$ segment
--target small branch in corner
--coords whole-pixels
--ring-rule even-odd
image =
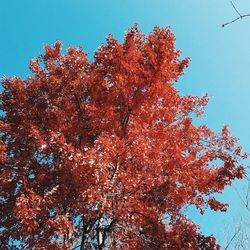
[[[224,27],[237,21],[246,17],[250,17],[250,13],[248,14],[246,14],[242,15],[238,10],[232,1],[230,1],[231,4],[236,13],[237,13],[238,17],[236,18],[231,21],[227,22],[223,24],[222,23],[222,27]]]
[[[235,6],[231,0],[230,2],[231,4],[234,9],[239,16],[239,17],[243,17],[242,16]]]

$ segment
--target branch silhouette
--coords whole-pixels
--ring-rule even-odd
[[[227,22],[223,24],[222,23],[222,27],[224,27],[237,21],[242,19],[246,17],[250,17],[250,13],[248,14],[244,14],[242,15],[235,6],[233,2],[231,0],[230,2],[231,4],[236,13],[237,13],[238,17],[234,19],[231,21]]]

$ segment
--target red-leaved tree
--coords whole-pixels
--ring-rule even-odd
[[[45,46],[45,54],[31,61],[30,66],[33,75],[24,80],[17,76],[10,78],[6,77],[2,79],[0,135],[0,249],[171,249],[220,249],[213,236],[206,237],[201,234],[197,225],[185,216],[182,208],[194,205],[203,213],[207,206],[216,211],[225,211],[227,206],[216,200],[213,195],[220,192],[236,178],[243,178],[244,168],[240,162],[246,156],[236,144],[236,139],[230,136],[228,128],[224,127],[221,134],[214,133],[206,126],[194,126],[190,114],[202,115],[204,106],[208,103],[207,97],[181,96],[176,89],[174,84],[188,65],[189,59],[180,60],[180,51],[175,48],[175,38],[170,29],[157,27],[147,36],[143,35],[136,25],[126,33],[124,42],[120,43],[110,35],[106,44],[101,46],[95,54],[93,62],[88,60],[82,49],[69,47],[65,55],[61,54],[61,42],[56,42],[53,47]]]

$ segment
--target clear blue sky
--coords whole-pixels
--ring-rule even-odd
[[[91,58],[98,46],[105,41],[105,35],[112,33],[120,40],[122,40],[125,30],[137,21],[142,31],[146,33],[152,30],[155,25],[164,26],[171,26],[177,40],[175,45],[182,50],[184,56],[190,56],[193,60],[177,87],[184,94],[201,95],[206,92],[212,97],[206,111],[207,117],[202,121],[215,131],[219,131],[224,123],[229,124],[233,134],[241,139],[241,143],[246,151],[250,152],[250,35],[250,17],[222,29],[221,24],[237,16],[228,0],[105,0],[94,1],[80,0],[0,0],[0,76],[7,75],[11,76],[15,74],[24,77],[29,74],[28,63],[30,59],[42,53],[44,44],[52,44],[58,39],[62,41],[65,49],[69,44],[76,45],[81,45]],[[227,214],[209,212],[202,217],[193,211],[189,213],[194,220],[201,224],[201,230],[206,234],[213,234],[223,241],[223,232],[226,224],[228,226],[243,214],[250,220],[249,215],[244,210],[234,190],[230,188],[221,197],[222,201],[228,201],[231,205]],[[233,1],[244,14],[250,12],[250,1],[244,0]],[[239,189],[243,188],[241,184],[236,184]]]

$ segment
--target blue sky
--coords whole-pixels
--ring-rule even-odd
[[[121,41],[127,28],[131,27],[136,21],[144,33],[151,31],[155,25],[171,27],[176,37],[176,47],[183,51],[183,56],[190,56],[192,60],[189,67],[180,81],[176,86],[183,94],[201,95],[207,92],[211,98],[206,111],[206,117],[202,121],[214,130],[219,132],[224,123],[229,124],[233,135],[237,136],[246,151],[250,152],[250,69],[250,19],[245,19],[224,28],[220,25],[236,17],[237,16],[228,0],[105,0],[92,1],[82,0],[11,0],[5,1],[1,0],[0,5],[0,76],[7,75],[18,75],[25,77],[29,74],[28,63],[30,59],[42,53],[44,44],[52,44],[58,39],[62,41],[65,49],[69,44],[76,45],[81,45],[91,58],[94,52],[101,43],[105,42],[105,36],[110,32]],[[201,230],[206,234],[213,234],[223,242],[223,231],[228,225],[233,224],[242,216],[250,221],[249,215],[244,210],[234,189],[230,188],[221,197],[221,201],[228,201],[231,205],[227,214],[208,212],[205,216],[200,216],[192,210],[189,214],[196,221],[201,224]],[[250,12],[250,1],[244,0],[235,0],[234,3],[243,14]],[[233,185],[241,191],[243,183]],[[232,226],[230,234],[234,232]]]

